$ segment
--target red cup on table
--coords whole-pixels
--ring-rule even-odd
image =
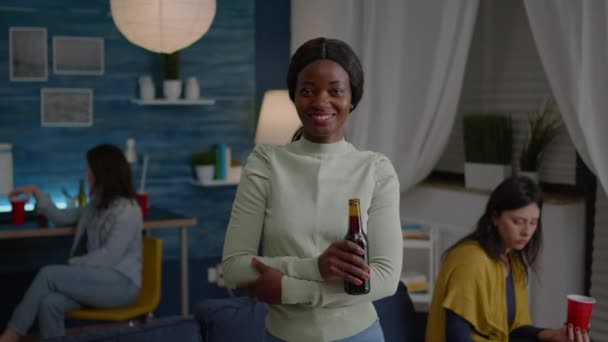
[[[145,192],[137,192],[136,195],[137,201],[141,209],[143,219],[146,219],[148,210],[148,194]]]
[[[567,296],[568,302],[567,319],[567,323],[572,325],[574,328],[578,328],[582,330],[588,330],[590,325],[590,320],[594,304],[597,301],[593,298],[580,295],[572,294]]]
[[[25,204],[27,201],[27,199],[19,197],[13,197],[9,199],[12,207],[11,214],[11,219],[12,223],[16,225],[20,225],[25,223]]]

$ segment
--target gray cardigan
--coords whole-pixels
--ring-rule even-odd
[[[74,265],[84,265],[94,267],[108,267],[114,269],[128,277],[137,287],[141,287],[142,257],[142,236],[143,222],[140,209],[135,200],[120,198],[112,201],[107,209],[100,210],[96,206],[98,198],[94,197],[86,206],[79,208],[58,209],[45,193],[38,200],[36,206],[37,213],[44,215],[49,220],[60,226],[76,224],[76,231],[68,263]],[[80,256],[73,256],[78,243],[86,229],[87,235],[87,253]]]

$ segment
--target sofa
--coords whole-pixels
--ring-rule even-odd
[[[264,305],[247,297],[237,297],[233,298],[213,299],[205,300],[198,305],[195,312],[194,318],[172,317],[156,319],[145,325],[90,332],[45,340],[45,342],[183,342],[251,342],[261,341],[264,333],[264,321],[267,311]],[[397,292],[392,296],[373,302],[378,313],[386,342],[401,342],[424,341],[423,335],[425,324],[415,313],[413,304],[404,285],[400,283]]]
[[[267,311],[264,305],[247,297],[239,297],[226,299],[211,299],[201,302],[196,309],[195,317],[200,323],[204,342],[212,342],[262,341],[264,333],[264,321]],[[413,304],[404,285],[400,283],[396,293],[392,296],[375,301],[374,305],[377,311],[386,342],[402,342],[423,341],[424,323],[415,313]]]

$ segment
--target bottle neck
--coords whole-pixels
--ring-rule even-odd
[[[358,201],[356,202],[349,203],[349,234],[360,234],[361,232],[361,218],[360,209]]]
[[[356,234],[360,234],[361,232],[361,223],[360,216],[349,216],[349,234],[353,235]]]

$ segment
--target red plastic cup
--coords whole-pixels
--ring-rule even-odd
[[[10,201],[12,208],[11,213],[11,217],[12,223],[16,225],[20,225],[25,223],[25,207],[26,199],[20,198],[11,198]]]
[[[144,220],[147,216],[148,206],[148,194],[139,192],[136,195],[137,200],[142,212],[142,217]]]
[[[590,320],[592,312],[593,307],[596,301],[594,298],[578,295],[572,294],[567,296],[568,301],[567,322],[568,324],[572,324],[573,328],[578,328],[582,330],[588,330],[590,325]]]

